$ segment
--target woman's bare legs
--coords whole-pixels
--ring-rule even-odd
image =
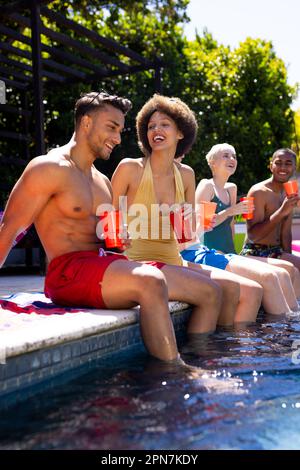
[[[185,364],[181,359],[178,352],[173,326],[170,316],[168,305],[168,298],[191,303],[195,305],[189,327],[190,333],[206,333],[214,330],[220,310],[222,298],[222,290],[220,286],[206,277],[185,268],[174,266],[164,266],[163,271],[151,266],[131,261],[119,260],[109,265],[105,271],[101,285],[102,296],[106,306],[113,309],[124,308],[130,308],[138,304],[140,305],[140,320],[142,336],[146,347],[151,355],[172,365],[188,374],[188,378],[199,378],[199,374],[204,373],[201,369]],[[210,379],[206,385],[210,387]],[[167,286],[166,277],[169,283]]]
[[[225,326],[237,322],[255,322],[262,299],[262,289],[260,285],[253,281],[223,270],[204,265],[192,263],[188,263],[189,268],[196,270],[202,270],[202,272],[221,285],[223,290],[223,302],[218,324]]]
[[[292,264],[296,269],[296,273],[294,283],[294,287],[296,294],[297,298],[299,298],[300,296],[300,257],[292,254],[292,253],[283,252],[280,259],[282,261],[286,261]]]
[[[269,264],[269,265],[278,267],[283,268],[289,273],[295,293],[297,299],[299,299],[300,297],[300,274],[299,269],[295,266],[294,266],[292,262],[285,260],[281,258],[280,259],[276,258],[266,258],[254,257],[250,257]]]
[[[169,300],[179,300],[193,305],[194,306],[188,327],[188,333],[207,333],[215,330],[221,307],[222,301],[222,289],[220,285],[198,271],[196,272],[186,267],[166,265],[161,269],[167,281]]]
[[[170,316],[168,305],[168,290],[165,277],[160,270],[151,266],[144,265],[129,261],[119,260],[110,264],[105,271],[101,285],[102,297],[107,308],[117,309],[124,308],[130,308],[138,304],[140,305],[140,321],[142,336],[146,347],[151,355],[162,360],[169,361],[179,358],[173,326]]]
[[[263,299],[262,301],[264,309],[269,313],[275,315],[287,313],[292,309],[297,309],[297,302],[290,277],[287,271],[281,268],[264,263],[251,257],[235,256],[229,262],[226,269],[230,271],[256,281],[263,287]]]

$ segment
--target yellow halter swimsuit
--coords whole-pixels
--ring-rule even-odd
[[[126,255],[132,260],[139,261],[159,261],[168,264],[181,266],[185,264],[180,254],[178,245],[173,232],[172,225],[170,228],[170,218],[168,213],[164,214],[158,210],[154,188],[152,171],[150,163],[150,157],[147,157],[144,172],[133,202],[128,211],[128,230],[132,237],[132,247],[126,251]],[[183,183],[181,174],[174,163],[175,189],[176,187],[175,204],[182,204],[185,200]],[[151,219],[151,210],[153,214]]]

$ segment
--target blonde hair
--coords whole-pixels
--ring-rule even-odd
[[[206,156],[206,159],[209,166],[211,165],[211,164],[215,159],[217,155],[220,151],[227,150],[231,152],[235,155],[236,155],[236,153],[235,148],[231,145],[227,143],[221,143],[219,144],[215,144],[209,151]]]

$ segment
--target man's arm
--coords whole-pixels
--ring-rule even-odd
[[[38,215],[49,199],[53,195],[57,189],[58,180],[57,175],[57,164],[47,161],[46,157],[42,156],[32,160],[26,168],[14,187],[8,200],[0,226],[0,268],[3,265],[17,235],[23,230],[33,223]]]
[[[281,246],[285,252],[290,253],[291,253],[292,249],[292,221],[293,213],[291,212],[288,217],[285,218],[282,223],[281,228],[280,241],[281,239]]]
[[[268,216],[265,215],[266,203],[266,199],[265,192],[260,189],[254,190],[250,189],[248,196],[254,197],[254,203],[255,209],[253,219],[247,221],[247,228],[248,238],[254,243],[258,243],[262,239],[271,234],[283,220],[291,214],[299,199],[298,196],[289,198],[285,198],[281,206],[273,213]]]

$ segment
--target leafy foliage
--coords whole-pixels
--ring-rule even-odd
[[[292,149],[296,152],[297,156],[297,167],[298,173],[300,170],[300,108],[295,112],[294,117],[294,141],[292,147]]]
[[[105,37],[111,38],[153,61],[161,60],[163,64],[162,77],[163,93],[170,96],[179,96],[193,109],[199,122],[199,133],[197,142],[185,161],[194,167],[198,180],[210,174],[204,157],[212,145],[219,142],[228,142],[235,146],[240,163],[234,179],[243,194],[253,183],[266,177],[269,158],[276,148],[293,145],[294,135],[293,113],[290,106],[297,89],[287,84],[287,69],[282,60],[276,56],[271,42],[249,38],[233,50],[217,42],[208,31],[204,30],[194,41],[188,41],[183,34],[182,25],[189,20],[186,11],[189,0],[117,0],[113,1],[97,0],[56,0],[46,6]],[[127,119],[127,125],[120,148],[115,152],[108,166],[99,163],[99,168],[109,176],[121,158],[139,156],[135,132],[135,116],[138,110],[155,91],[154,69],[133,74],[115,77],[87,84],[79,81],[67,87],[50,87],[45,84],[45,108],[46,144],[48,148],[65,143],[73,132],[73,106],[80,93],[101,88],[126,96],[133,101],[134,107]],[[6,167],[6,173],[12,183],[21,171]],[[19,118],[13,125],[16,132],[22,133],[23,124]],[[60,31],[56,23],[43,18],[48,27]],[[9,153],[19,154],[23,151],[13,143]],[[21,96],[8,93],[9,101],[21,101]],[[43,37],[43,41],[58,47],[55,41]],[[7,155],[8,149],[0,145],[0,154]],[[30,94],[27,98],[31,110],[33,100]],[[34,140],[31,144],[31,157],[34,157]],[[91,62],[98,63],[94,57],[87,57]],[[19,43],[20,48],[28,49],[26,45]],[[124,56],[119,58],[126,63],[128,59]],[[8,41],[6,37],[2,35],[1,40]],[[23,34],[30,34],[24,29]],[[84,42],[86,38],[79,38]]]
[[[269,158],[276,148],[291,145],[293,130],[293,113],[290,108],[294,90],[287,82],[286,69],[282,61],[276,57],[270,42],[249,38],[233,51],[215,42],[210,34],[204,31],[203,36],[188,44],[187,55],[191,61],[190,72],[187,77],[189,84],[188,94],[193,96],[194,103],[193,108],[199,115],[201,127],[198,142],[190,157],[190,161],[196,170],[197,176],[210,175],[203,157],[212,145],[219,142],[227,142],[235,146],[240,163],[235,178],[241,192],[245,192],[254,182],[266,177]]]

